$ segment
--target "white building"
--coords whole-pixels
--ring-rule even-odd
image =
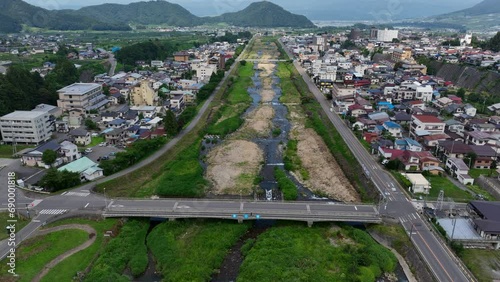
[[[431,86],[427,85],[428,86],[421,86],[416,88],[416,99],[421,100],[425,102],[430,102],[432,101],[433,93],[433,89]]]
[[[386,29],[377,31],[377,41],[386,42],[392,42],[393,39],[398,38],[398,30],[390,30],[386,28]]]
[[[431,187],[431,185],[429,181],[421,174],[412,174],[408,173],[403,175],[409,180],[412,185],[412,186],[408,188],[414,193],[418,193],[429,194]]]
[[[83,111],[97,110],[102,108],[106,106],[109,102],[107,98],[102,92],[102,87],[100,84],[92,83],[75,83],[65,87],[57,91],[59,96],[57,103],[58,107],[66,111],[73,109],[79,109]]]
[[[61,148],[61,152],[63,155],[64,162],[67,163],[74,161],[82,157],[78,149],[77,145],[74,144],[68,141],[64,141],[60,144]]]
[[[198,81],[208,82],[212,74],[216,72],[217,70],[217,66],[212,64],[208,64],[204,63],[205,64],[193,64],[191,69],[196,71],[196,76],[198,79]]]
[[[16,143],[39,144],[49,140],[51,136],[53,129],[52,127],[49,113],[44,111],[16,111],[0,117],[0,128],[2,136],[4,142],[11,143],[15,141]]]

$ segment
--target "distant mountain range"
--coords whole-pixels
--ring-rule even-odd
[[[130,30],[129,24],[140,24],[144,25],[155,24],[164,24],[172,26],[195,26],[204,24],[225,23],[236,26],[247,27],[284,27],[307,28],[316,26],[304,16],[293,14],[270,2],[265,1],[252,3],[246,8],[238,12],[224,14],[214,17],[197,17],[181,6],[164,1],[139,2],[126,5],[114,4],[106,4],[84,7],[78,10],[47,10],[27,3],[21,0],[0,0],[0,32],[8,33],[21,31],[22,25],[58,30]]]
[[[495,32],[500,29],[500,0],[483,0],[483,1],[469,8],[450,13],[440,15],[424,19],[423,22],[441,23],[448,24],[459,25],[463,27],[463,29],[481,31],[488,31]]]

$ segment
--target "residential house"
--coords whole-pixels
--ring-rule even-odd
[[[466,144],[477,145],[485,145],[488,141],[490,137],[490,134],[485,132],[479,131],[471,131],[469,132],[465,132],[466,142]]]
[[[172,95],[170,99],[170,109],[174,111],[181,111],[184,107],[185,106],[184,99],[184,95],[180,94],[176,95]]]
[[[121,128],[114,128],[114,129],[110,131],[105,133],[105,140],[108,144],[117,145],[123,143],[124,139],[126,135],[125,133],[125,129]]]
[[[482,238],[489,240],[496,240],[500,239],[500,202],[478,201],[471,201],[467,206],[467,210],[472,217],[473,226],[474,228]],[[495,249],[499,249],[500,244],[495,244]]]
[[[79,173],[82,181],[91,181],[95,179],[99,178],[103,176],[103,170],[97,166],[99,165],[95,163],[87,157],[83,157],[76,160],[66,165],[59,168],[58,171],[63,171],[65,170],[70,172]]]
[[[81,128],[74,129],[69,132],[69,135],[75,144],[82,146],[86,146],[90,144],[91,142],[91,136],[90,132],[83,128],[84,127],[79,127]]]
[[[411,115],[403,111],[399,112],[397,112],[392,118],[391,116],[391,120],[402,125],[405,124],[409,124],[411,121]]]
[[[123,119],[115,119],[108,123],[107,126],[109,128],[123,128],[127,125],[127,121]]]
[[[138,106],[140,107],[135,106],[130,108],[132,109],[131,110],[137,111],[138,114],[143,116],[145,118],[153,118],[156,116],[157,108],[154,106]]]
[[[445,125],[440,119],[434,116],[430,115],[412,115],[412,121],[410,129],[411,133],[415,138],[419,136],[426,135],[440,134],[444,133]]]
[[[357,120],[352,126],[353,129],[357,127],[360,130],[372,131],[376,128],[374,127],[378,124],[374,121],[369,119],[362,118],[358,118]]]
[[[355,104],[348,107],[348,113],[353,117],[358,117],[362,115],[366,115],[367,113],[366,109],[361,105],[359,104]]]
[[[369,119],[373,120],[380,124],[386,121],[389,121],[390,119],[389,115],[387,113],[383,112],[376,112],[368,114]]]
[[[132,90],[130,94],[130,101],[132,105],[137,106],[153,106],[157,104],[159,98],[158,93],[154,90],[150,81],[146,80],[142,80],[139,85],[135,86]]]
[[[451,138],[448,134],[444,133],[443,134],[439,134],[424,136],[423,139],[424,145],[427,147],[436,147],[440,141],[445,141],[450,139]]]
[[[119,113],[117,112],[111,112],[108,111],[101,113],[101,121],[107,124],[108,123],[114,120],[119,117]]]
[[[450,172],[453,177],[457,178],[461,183],[465,185],[470,184],[472,185],[474,181],[468,174],[469,170],[469,168],[462,159],[454,158],[449,158],[446,162],[446,167]]]
[[[47,150],[52,150],[56,152],[59,156],[61,146],[59,144],[56,140],[52,140],[39,146],[32,150],[26,152],[26,153],[22,154],[21,159],[22,164],[27,166],[34,167],[34,166],[45,167],[46,165],[42,160],[43,153]],[[58,165],[63,160],[59,160],[57,161],[56,161],[55,165]]]
[[[78,159],[82,157],[76,145],[69,141],[62,141],[60,145],[60,150],[63,160],[64,163],[68,163]]]
[[[402,129],[400,125],[394,122],[390,121],[387,121],[383,123],[383,126],[393,137],[398,138],[402,136]]]
[[[470,145],[470,147],[472,151],[476,156],[475,161],[474,159],[474,164],[471,164],[473,168],[480,169],[489,169],[494,161],[497,159],[497,153],[491,146],[485,145]]]
[[[450,120],[445,121],[445,129],[451,132],[453,132],[463,136],[463,133],[465,129],[464,124],[459,121],[454,119],[450,119]]]
[[[410,138],[404,138],[395,141],[395,147],[396,149],[405,150],[416,152],[420,152],[423,150],[422,145],[418,142]]]
[[[475,117],[477,113],[477,109],[473,106],[469,104],[466,104],[464,107],[464,113],[468,115],[468,116]]]
[[[403,174],[405,178],[407,178],[411,184],[409,188],[411,192],[421,194],[429,194],[431,187],[431,185],[429,181],[421,174],[410,173],[407,173]]]
[[[462,142],[452,141],[440,141],[437,148],[439,155],[443,158],[441,159],[445,160],[449,158],[458,158],[462,159],[466,156],[465,155],[472,152],[472,150],[470,146]]]

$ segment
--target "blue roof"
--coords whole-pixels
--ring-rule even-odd
[[[395,144],[398,145],[402,145],[406,146],[407,142],[403,139],[399,139],[395,141]]]
[[[411,138],[405,138],[405,141],[410,145],[421,147],[421,144],[415,140]]]
[[[383,126],[379,125],[377,125],[376,128],[381,131],[384,131],[385,129]]]
[[[400,128],[402,127],[398,124],[394,122],[390,121],[387,121],[383,123],[389,128]]]

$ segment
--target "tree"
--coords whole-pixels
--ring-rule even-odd
[[[466,92],[464,88],[460,88],[457,92],[456,95],[461,98],[464,99],[465,99],[465,94]]]
[[[57,157],[57,153],[53,150],[52,150],[49,149],[44,151],[42,156],[42,160],[45,164],[50,166],[56,161]]]
[[[476,157],[477,159],[477,154],[473,152],[470,152],[469,154],[468,152],[464,158],[464,162],[472,169],[475,163]]]
[[[178,126],[177,121],[175,115],[171,110],[167,111],[165,116],[163,120],[165,130],[168,136],[175,136],[178,132]]]
[[[99,130],[99,128],[95,122],[90,119],[86,119],[85,122],[85,126],[86,126],[88,130]]]
[[[73,187],[81,183],[80,174],[75,172],[70,172],[66,170],[60,171],[54,168],[50,168],[47,172],[38,183],[39,185],[52,192],[69,188]]]

